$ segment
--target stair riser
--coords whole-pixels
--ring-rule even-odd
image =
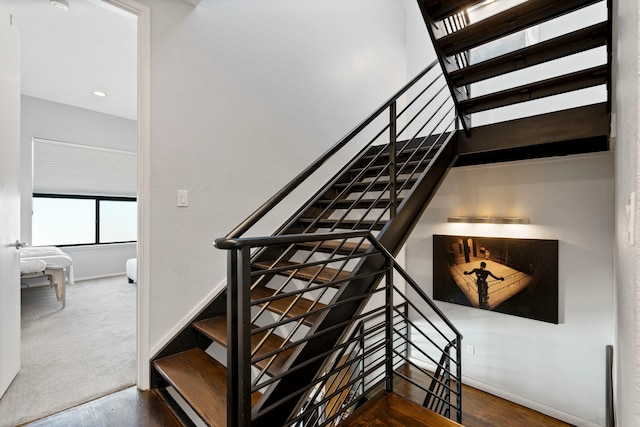
[[[174,401],[184,412],[193,423],[195,427],[208,427],[206,423],[195,413],[191,407],[180,395],[173,387],[169,386],[166,389],[170,396]]]

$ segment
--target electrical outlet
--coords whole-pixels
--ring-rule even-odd
[[[467,344],[467,352],[470,354],[475,354],[475,349],[473,345],[469,344],[468,346]]]

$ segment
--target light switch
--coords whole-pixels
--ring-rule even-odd
[[[177,206],[180,207],[187,207],[188,205],[188,191],[186,190],[177,190]]]

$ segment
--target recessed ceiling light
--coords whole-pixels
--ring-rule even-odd
[[[100,91],[95,91],[92,93],[96,96],[101,97],[105,97],[108,95],[104,92]]]
[[[69,5],[67,1],[68,0],[50,0],[50,2],[51,6],[60,11],[64,11],[65,12],[69,10]]]

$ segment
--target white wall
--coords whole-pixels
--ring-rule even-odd
[[[614,176],[612,155],[607,153],[453,169],[426,211],[406,245],[407,271],[432,295],[432,234],[550,239],[559,240],[559,325],[441,302],[437,303],[463,334],[463,376],[466,383],[580,426],[604,425],[605,381],[605,346],[613,342],[613,245],[614,213],[613,204]],[[447,218],[453,216],[484,216],[530,217],[530,225],[448,224]],[[465,353],[467,343],[475,346],[475,355]]]
[[[428,31],[418,6],[418,2],[414,0],[403,0],[406,14],[406,23],[407,77],[409,79],[413,78],[429,64],[433,61],[437,59],[435,51],[430,39]]]
[[[615,249],[616,259],[616,270],[615,315],[616,333],[614,350],[615,366],[615,380],[616,420],[618,426],[640,425],[640,336],[638,332],[640,303],[638,289],[640,282],[640,248],[638,244],[640,211],[638,196],[632,209],[636,216],[635,239],[631,243],[628,238],[626,208],[631,193],[638,191],[640,174],[638,152],[640,113],[638,100],[640,96],[639,74],[640,66],[640,22],[638,1],[616,1],[614,12],[614,77],[613,110],[615,114],[614,122],[616,133],[614,149],[616,177],[615,203],[616,215]]]
[[[393,0],[312,1],[306,0],[202,0],[195,8],[185,2],[168,0],[143,0],[151,8],[151,48],[150,247],[150,347],[157,348],[203,299],[226,279],[226,254],[212,246],[214,239],[225,235],[261,204],[389,97],[406,81],[404,9]],[[179,188],[189,190],[189,208],[176,208],[176,192]],[[274,220],[253,231],[249,235],[270,233],[279,221]],[[289,214],[298,203],[284,203]]]
[[[137,125],[135,121],[27,96],[22,96],[21,115],[21,241],[31,242],[32,180],[32,141],[33,137],[72,143],[137,152]],[[65,249],[74,259],[74,270],[76,279],[89,278],[124,273],[126,265],[120,260],[135,257],[135,244],[111,246],[104,246],[71,248]]]

